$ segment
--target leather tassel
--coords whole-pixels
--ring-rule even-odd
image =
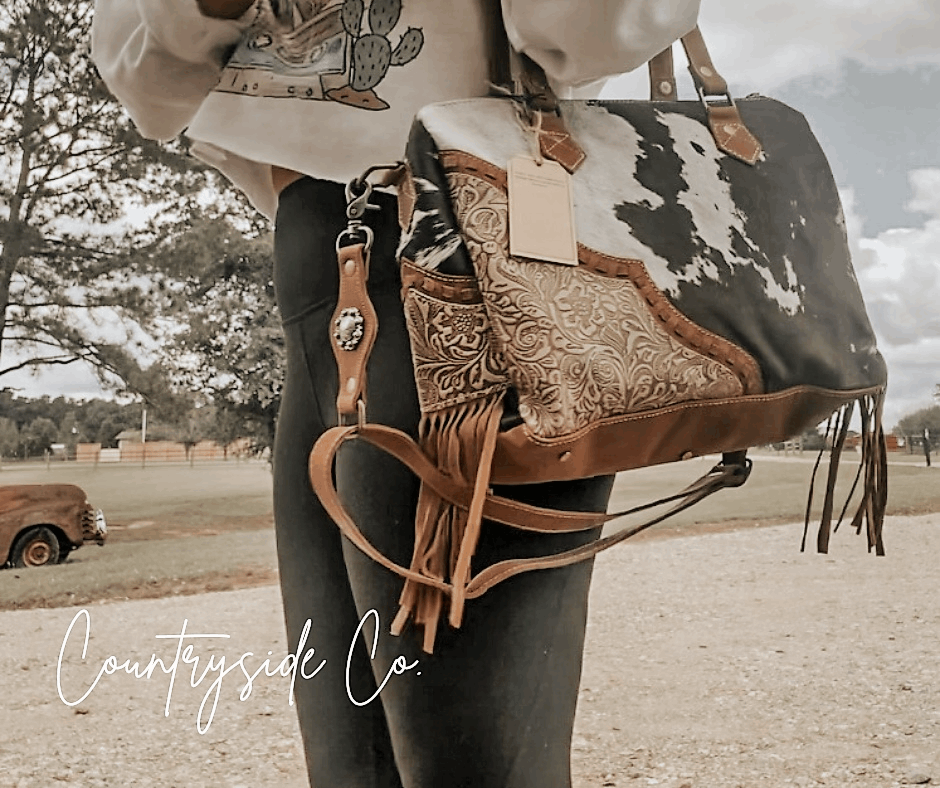
[[[866,399],[867,408],[863,410],[862,465],[864,469],[865,483],[862,499],[851,524],[859,534],[864,523],[870,551],[874,549],[877,555],[884,555],[884,547],[882,539],[882,531],[887,501],[887,451],[882,419],[884,397],[883,393]]]
[[[877,555],[884,555],[882,532],[887,500],[887,467],[886,442],[882,421],[884,392],[863,398],[858,401],[862,428],[860,439],[861,457],[859,468],[836,523],[832,528],[835,490],[841,455],[843,451],[855,403],[850,403],[840,410],[827,426],[826,437],[832,434],[827,484],[817,539],[817,551],[825,554],[828,550],[830,533],[837,531],[858,488],[859,482],[863,480],[861,496],[851,525],[859,534],[865,526],[869,551],[874,550]],[[815,464],[807,504],[802,549],[804,549],[810,517],[816,476],[823,452],[819,453]]]
[[[419,443],[428,456],[443,472],[474,491],[469,512],[444,500],[427,486],[422,485],[419,495],[416,519],[415,546],[410,569],[426,576],[452,584],[449,617],[450,624],[457,629],[461,625],[466,585],[469,580],[470,565],[480,534],[483,505],[488,486],[502,409],[503,393],[490,398],[476,400],[424,415],[419,426]],[[392,624],[392,635],[400,634],[410,619],[424,628],[423,650],[432,654],[438,625],[443,609],[443,591],[407,579],[400,600],[400,609]]]
[[[827,483],[819,528],[817,535],[817,552],[827,554],[831,527],[839,465],[854,408],[855,403],[851,402],[842,408],[837,419],[833,437],[833,443],[830,454]]]

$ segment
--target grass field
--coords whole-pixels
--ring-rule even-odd
[[[41,569],[0,571],[0,609],[59,606],[108,600],[194,593],[275,582],[276,562],[271,503],[271,472],[266,463],[229,461],[225,463],[138,466],[61,464],[3,467],[0,484],[71,482],[84,487],[93,505],[104,509],[111,533],[103,549],[90,544],[73,553],[65,564]],[[802,521],[814,459],[809,455],[788,457],[756,453],[753,475],[744,487],[721,493],[654,529],[652,536]],[[890,456],[889,515],[940,511],[940,468],[925,469],[922,457]],[[625,508],[678,491],[708,470],[714,460],[704,458],[622,474],[618,478],[611,507]],[[857,462],[851,453],[844,458],[839,480],[839,504],[851,485]],[[794,550],[799,544],[801,528],[794,527]],[[839,533],[837,540],[856,540],[855,535]],[[816,488],[824,487],[825,462]],[[890,550],[890,532],[885,537]]]

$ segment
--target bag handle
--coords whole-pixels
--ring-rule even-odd
[[[715,96],[725,97],[731,103],[727,81],[719,74],[712,61],[699,27],[697,27],[680,39],[687,57],[689,70],[697,90],[706,97]],[[649,61],[650,95],[652,101],[677,101],[677,89],[671,45]]]
[[[680,39],[686,55],[689,70],[701,103],[705,109],[707,122],[717,147],[727,154],[749,165],[754,165],[762,154],[762,145],[747,127],[734,100],[730,94],[727,82],[718,72],[712,61],[700,29],[696,27]],[[677,90],[671,46],[650,60],[648,65],[650,81],[650,95],[652,101],[677,101]]]
[[[686,54],[690,73],[705,111],[708,125],[718,148],[730,156],[753,166],[762,154],[761,144],[746,126],[723,78],[714,66],[700,29],[696,26],[680,39]],[[551,129],[545,134],[539,133],[543,155],[560,163],[572,172],[581,164],[584,154],[556,118],[560,118],[560,102],[541,66],[524,54],[519,54],[519,79],[524,99],[529,108],[554,116]],[[500,0],[483,0],[488,48],[489,76],[495,95],[513,94],[514,84],[511,61],[512,50],[504,25]],[[650,93],[652,101],[677,101],[677,90],[671,46],[649,60]],[[566,148],[576,148],[576,153],[561,152],[561,158],[551,148],[551,139],[563,138]]]

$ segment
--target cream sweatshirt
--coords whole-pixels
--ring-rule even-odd
[[[316,177],[346,182],[372,164],[400,160],[411,122],[418,109],[428,103],[485,95],[488,89],[486,47],[481,5],[477,0],[257,0],[239,20],[212,19],[201,15],[195,0],[96,0],[91,53],[107,85],[125,106],[145,137],[170,140],[185,129],[194,142],[193,152],[227,176],[269,218],[277,209],[270,168],[274,164]],[[640,66],[695,26],[700,0],[502,0],[504,19],[511,44],[537,61],[562,93]]]

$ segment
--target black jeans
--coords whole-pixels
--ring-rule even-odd
[[[317,437],[336,422],[337,371],[330,346],[330,320],[337,297],[336,235],[345,225],[345,199],[342,185],[305,178],[287,187],[281,196],[275,238],[275,282],[286,335],[287,369],[274,453],[275,516],[281,584],[290,648],[295,649],[308,618],[311,627],[303,650],[316,648],[308,673],[325,658],[326,664],[312,679],[298,679],[295,695],[311,783],[318,788],[461,788],[564,788],[570,785],[570,743],[580,677],[591,563],[529,573],[508,580],[467,605],[461,630],[452,630],[443,619],[432,656],[420,651],[420,635],[411,630],[396,638],[388,634],[402,587],[401,579],[377,565],[344,540],[312,492],[307,475],[307,457]],[[377,238],[371,261],[369,287],[381,327],[368,369],[368,419],[415,432],[419,415],[395,262],[398,229],[394,196],[376,193],[373,198],[383,209],[368,216]],[[344,445],[337,460],[336,479],[341,494],[368,539],[400,564],[410,564],[417,482],[403,466],[368,445]],[[562,550],[582,543],[597,534],[538,536],[486,522],[473,568],[502,558]],[[541,505],[584,510],[605,510],[613,479],[607,478],[521,487],[499,491]],[[361,618],[373,609],[380,619],[375,660],[370,660],[374,620],[355,638]],[[359,706],[375,693],[399,654],[411,668],[390,678],[375,701]]]

